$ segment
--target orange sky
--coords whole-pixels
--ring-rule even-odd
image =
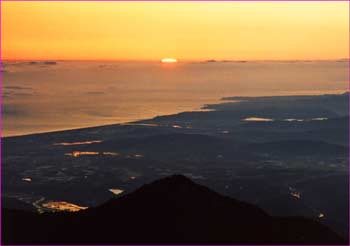
[[[182,60],[225,59],[333,59],[349,57],[349,7],[348,2],[2,2],[2,51],[3,59],[55,59],[158,60],[164,57],[172,57]]]

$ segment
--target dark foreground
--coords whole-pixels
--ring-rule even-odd
[[[299,244],[347,244],[344,240],[331,230],[315,221],[299,217],[288,217],[282,218],[272,217],[256,206],[221,195],[180,175],[174,175],[145,185],[133,192],[121,197],[113,199],[97,207],[74,213],[45,213],[40,215],[32,212],[4,209],[2,222],[3,234],[3,244],[140,244],[157,244],[161,243],[170,244]]]

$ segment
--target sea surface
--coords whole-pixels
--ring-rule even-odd
[[[229,61],[179,62],[175,64],[163,64],[159,62],[149,62],[61,61],[7,61],[2,64],[2,136],[10,136],[103,125],[128,122],[186,111],[193,111],[200,110],[206,104],[218,103],[222,97],[243,96],[307,95],[343,93],[348,90],[349,72],[349,65],[348,60],[330,61]]]

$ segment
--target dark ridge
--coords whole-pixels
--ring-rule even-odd
[[[272,217],[256,206],[223,196],[203,186],[199,185],[182,175],[174,175],[143,186],[134,192],[112,200],[98,207],[75,213],[48,213],[39,215],[34,213],[15,210],[3,209],[2,236],[2,244],[346,244],[346,240],[344,240],[331,230],[315,221],[302,218],[280,218]]]

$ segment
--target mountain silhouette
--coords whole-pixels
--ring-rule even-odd
[[[204,186],[195,183],[183,175],[173,175],[142,186],[133,192],[111,200],[100,206],[74,213],[63,212],[38,214],[27,211],[3,209],[2,230],[2,236],[3,244],[347,244],[345,240],[329,229],[316,221],[299,217],[290,217],[282,218],[272,217],[256,206],[220,195]]]

